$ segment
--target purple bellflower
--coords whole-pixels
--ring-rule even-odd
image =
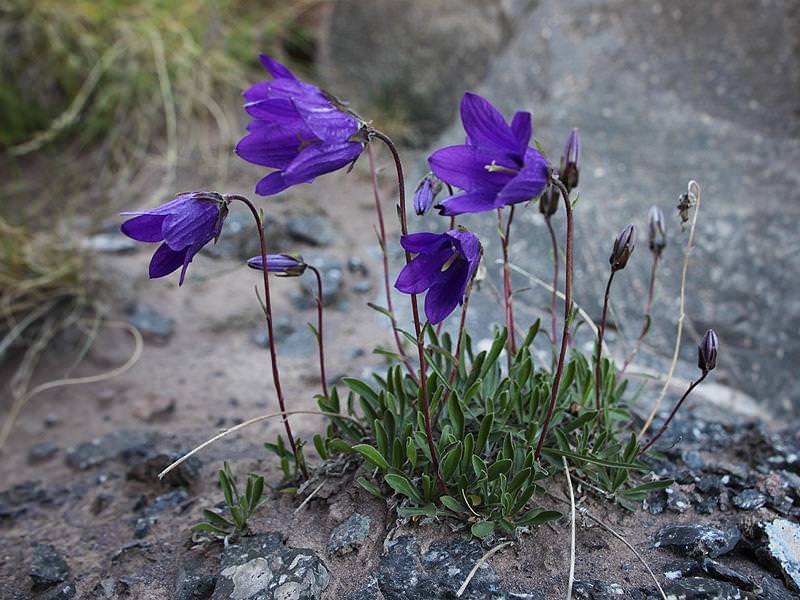
[[[123,215],[135,215],[121,225],[121,232],[136,241],[153,243],[162,242],[152,257],[149,267],[149,278],[158,278],[168,275],[181,267],[179,285],[184,282],[186,271],[194,256],[207,244],[218,237],[228,211],[226,198],[215,192],[189,192],[178,195],[174,200],[155,208],[143,211],[124,212]]]
[[[428,321],[434,325],[446,319],[463,300],[469,283],[474,275],[480,260],[482,251],[478,238],[469,231],[459,228],[441,234],[425,232],[414,233],[401,237],[401,244],[406,251],[417,254],[401,271],[395,283],[395,287],[402,292],[410,294],[420,294],[427,290],[424,308]]]
[[[527,112],[517,112],[509,125],[492,104],[477,94],[466,92],[461,101],[461,120],[467,135],[465,144],[447,147],[438,150],[429,157],[430,169],[443,181],[464,191],[445,200],[437,206],[443,215],[482,212],[534,199],[544,190],[549,178],[549,165],[542,153],[528,146],[532,133],[531,115]]]
[[[337,170],[356,160],[365,147],[365,139],[358,139],[363,123],[336,100],[316,86],[299,80],[288,68],[266,55],[260,55],[260,62],[274,79],[254,84],[244,92],[245,110],[253,119],[247,126],[249,133],[236,145],[236,153],[249,162],[277,170],[258,181],[255,192],[266,197],[278,193],[293,185],[313,182],[317,176]]]
[[[297,257],[283,254],[278,254],[274,255],[267,255],[267,272],[272,273],[277,273],[278,276],[291,277],[299,276],[303,274],[307,266],[303,261],[301,257]],[[261,256],[257,256],[249,259],[247,263],[249,267],[258,270],[263,270],[263,261]]]
[[[417,188],[413,199],[414,207],[416,214],[420,216],[426,214],[431,207],[436,197],[442,190],[442,182],[432,173],[428,173],[419,184]]]

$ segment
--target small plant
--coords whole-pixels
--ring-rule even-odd
[[[263,496],[264,488],[264,477],[249,472],[246,481],[244,494],[240,494],[235,477],[227,461],[218,472],[219,483],[224,496],[227,510],[226,516],[209,509],[203,510],[204,521],[194,526],[195,531],[210,533],[224,538],[233,535],[245,535],[251,532],[247,521],[266,500]]]
[[[331,465],[362,466],[356,484],[384,500],[403,518],[452,519],[480,538],[513,535],[517,530],[561,517],[541,501],[548,481],[567,467],[588,487],[633,510],[649,492],[672,484],[648,477],[643,454],[654,445],[690,392],[704,380],[717,363],[718,341],[712,330],[703,338],[698,361],[702,374],[687,390],[657,434],[643,446],[632,427],[628,382],[605,352],[603,343],[612,278],[630,262],[635,246],[635,227],[629,224],[614,241],[601,321],[596,331],[594,356],[570,348],[581,321],[573,300],[574,192],[579,182],[580,138],[576,129],[570,132],[558,170],[553,167],[532,135],[531,113],[517,111],[509,123],[491,103],[474,93],[465,93],[460,106],[467,143],[436,150],[428,159],[431,172],[417,189],[413,206],[419,215],[428,211],[446,186],[448,193],[435,207],[450,220],[446,231],[409,232],[403,166],[393,141],[328,93],[301,80],[276,60],[263,55],[260,61],[272,78],[245,90],[245,109],[252,119],[235,151],[244,159],[271,169],[255,186],[256,194],[268,197],[354,163],[366,149],[369,155],[384,268],[386,307],[372,306],[392,324],[396,351],[380,351],[391,360],[385,372],[366,380],[344,377],[341,386],[328,389],[325,379],[322,303],[317,302],[321,387],[317,405],[329,421],[325,434],[314,435],[313,445],[327,473]],[[263,308],[268,332],[270,359],[279,412],[250,419],[212,438],[187,456],[229,433],[271,417],[282,418],[285,436],[265,446],[278,456],[288,491],[312,476],[314,465],[306,460],[304,442],[293,434],[289,417],[307,411],[288,411],[281,384],[268,273],[300,277],[308,266],[298,257],[268,254],[260,210],[245,196],[198,192],[183,194],[170,203],[139,214],[122,225],[123,232],[143,242],[163,242],[150,261],[151,278],[181,270],[181,284],[193,255],[218,236],[230,202],[242,202],[251,211],[259,232],[261,253],[248,264],[263,273]],[[509,240],[515,211],[535,202],[547,220],[557,265],[558,255],[551,219],[562,200],[565,214],[563,330],[557,338],[554,294],[551,299],[550,334],[539,340],[540,322],[519,330],[514,317]],[[490,348],[477,352],[465,326],[469,302],[484,253],[478,236],[455,223],[459,214],[495,212],[502,251],[504,327],[496,331]],[[400,329],[394,313],[388,269],[388,246],[371,147],[377,141],[388,147],[396,169],[399,199],[397,208],[406,263],[393,284],[410,300],[414,330]],[[247,518],[259,504],[264,482],[251,474],[245,495],[240,497],[227,464],[219,474],[231,519],[210,511],[200,528],[220,534],[246,531]],[[460,320],[455,337],[439,328],[460,307]],[[552,364],[535,360],[534,343],[551,347]],[[664,243],[664,223],[658,222],[656,243],[659,255]],[[645,317],[649,326],[652,291]],[[680,216],[693,207],[690,197]]]

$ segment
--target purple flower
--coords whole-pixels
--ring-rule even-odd
[[[482,251],[479,240],[473,233],[459,228],[442,234],[423,232],[401,236],[401,244],[405,250],[418,254],[401,271],[395,283],[395,287],[402,292],[410,294],[420,294],[427,290],[424,309],[429,323],[436,324],[445,319],[463,300],[468,284],[472,278],[479,263]]]
[[[416,214],[420,216],[426,214],[431,207],[436,196],[441,192],[442,184],[440,180],[432,173],[428,173],[419,184],[415,192],[413,201]]]
[[[157,278],[168,275],[181,267],[179,285],[183,283],[188,265],[196,254],[208,243],[218,237],[228,211],[227,202],[221,195],[215,192],[191,192],[178,195],[174,200],[150,210],[126,212],[122,215],[136,215],[121,225],[121,232],[135,240],[143,242],[162,242],[152,257],[149,267],[149,278]]]
[[[634,224],[629,224],[619,233],[615,240],[612,253],[609,258],[609,262],[613,271],[616,271],[624,269],[634,249],[635,245],[636,230]]]
[[[303,274],[307,266],[303,261],[301,257],[297,257],[283,254],[267,255],[267,272],[274,273],[287,277],[299,276]],[[249,259],[247,263],[250,268],[259,270],[263,270],[263,261],[261,256],[257,256]]]
[[[260,62],[272,76],[273,80],[256,83],[244,92],[245,110],[253,119],[247,126],[249,133],[237,144],[236,153],[249,162],[277,170],[260,179],[255,190],[257,194],[266,196],[278,193],[293,185],[312,182],[317,176],[334,171],[354,161],[364,149],[364,143],[356,139],[363,124],[355,116],[344,109],[339,102],[315,86],[299,80],[283,65],[265,55],[260,55]]]
[[[579,133],[577,128],[573,128],[566,141],[560,164],[560,179],[568,191],[577,187],[579,180],[579,168],[580,150],[581,142]]]
[[[704,374],[714,369],[716,366],[718,354],[719,343],[717,335],[713,329],[708,329],[705,333],[703,338],[698,348],[698,367]]]
[[[467,137],[464,145],[446,147],[436,151],[429,158],[429,164],[433,172],[442,180],[464,191],[443,201],[438,207],[442,215],[452,215],[485,211],[531,200],[540,195],[548,181],[548,162],[540,152],[528,146],[532,132],[531,115],[527,112],[517,112],[509,125],[493,105],[483,98],[467,91],[463,96],[461,104],[461,118]]]

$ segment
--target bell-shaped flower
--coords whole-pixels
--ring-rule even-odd
[[[428,173],[420,182],[416,188],[413,200],[414,208],[417,215],[422,215],[426,214],[433,204],[436,197],[442,190],[442,182],[432,173]]]
[[[395,287],[402,292],[410,294],[420,294],[427,291],[424,308],[428,321],[433,324],[441,322],[463,301],[469,282],[473,277],[480,261],[482,252],[480,242],[474,234],[464,229],[460,228],[441,233],[418,232],[401,237],[401,244],[404,249],[417,255],[401,271],[395,283]]]
[[[123,215],[135,215],[121,225],[121,232],[137,241],[154,243],[161,242],[153,256],[149,265],[149,278],[158,278],[168,275],[181,267],[180,282],[182,286],[189,263],[197,253],[207,244],[218,237],[228,211],[227,202],[221,195],[215,192],[191,192],[178,195],[174,200],[152,209],[141,211],[124,212]]]
[[[287,67],[265,55],[260,55],[261,64],[274,79],[254,84],[244,92],[245,110],[253,119],[247,126],[249,133],[236,145],[236,153],[249,162],[276,170],[260,180],[255,189],[257,194],[266,196],[278,193],[293,185],[313,182],[317,176],[337,170],[355,161],[365,147],[365,139],[359,139],[363,123],[337,100],[314,85],[301,81]]]
[[[277,254],[273,255],[267,255],[267,273],[275,273],[279,276],[290,277],[294,277],[302,275],[308,266],[304,263],[302,258],[283,254]],[[248,259],[247,263],[249,267],[257,270],[263,270],[263,261],[261,256],[256,256]]]
[[[534,199],[540,195],[548,182],[549,168],[546,158],[536,149],[529,147],[532,131],[531,115],[527,112],[516,112],[510,125],[493,105],[477,94],[466,92],[461,101],[461,120],[466,133],[466,143],[437,150],[428,158],[432,172],[443,181],[464,191],[442,201],[438,207],[442,215],[482,212]]]
[[[615,240],[612,252],[609,258],[609,262],[613,271],[616,271],[624,269],[634,249],[635,245],[636,230],[634,224],[629,224],[618,234]]]
[[[716,368],[719,345],[718,337],[713,329],[708,329],[705,333],[698,347],[698,367],[704,374]]]

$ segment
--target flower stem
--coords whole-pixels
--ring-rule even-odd
[[[501,242],[503,258],[503,277],[504,299],[506,321],[506,325],[508,333],[507,344],[507,359],[509,372],[510,372],[513,358],[516,353],[516,346],[514,324],[511,281],[508,250],[509,244],[510,230],[514,214],[514,205],[510,206],[508,218],[504,228],[502,213],[502,209],[497,209],[498,222],[498,226],[501,238]]]
[[[602,360],[602,351],[603,341],[607,318],[607,313],[611,286],[616,270],[612,269],[609,276],[605,290],[603,306],[598,331],[595,364],[595,408],[597,412],[597,417],[598,423],[602,423],[602,417],[600,392],[602,385],[602,374],[601,370]]]
[[[638,455],[641,456],[656,442],[665,431],[682,404],[696,386],[700,384],[705,379],[708,374],[708,371],[704,371],[701,376],[696,381],[692,382],[684,394],[673,409],[668,417],[662,426],[656,434],[642,449]]]
[[[551,303],[551,336],[552,344],[555,345],[556,341],[556,330],[557,324],[556,309],[559,267],[559,260],[558,247],[554,229],[553,228],[550,216],[545,216],[546,224],[548,228],[552,244],[553,256],[553,279]]]
[[[317,333],[319,353],[320,379],[323,394],[326,399],[329,397],[325,366],[324,342],[323,323],[323,291],[321,275],[318,269],[311,265],[307,267],[314,273],[317,283],[317,296],[316,300],[317,310]]]
[[[651,268],[649,287],[647,300],[645,309],[644,322],[640,333],[630,354],[626,357],[620,372],[620,376],[625,373],[626,369],[636,356],[640,348],[642,342],[645,336],[649,331],[651,323],[651,318],[652,304],[654,296],[654,289],[656,273],[659,257],[659,255],[654,254],[653,262]]]
[[[552,383],[551,394],[546,415],[535,451],[535,458],[539,459],[556,403],[560,381],[562,376],[568,341],[572,308],[573,245],[573,214],[568,191],[559,180],[554,178],[552,182],[557,186],[564,200],[566,215],[566,241],[565,264],[565,313],[561,344],[558,361]]]
[[[226,196],[230,200],[237,200],[245,204],[252,214],[257,226],[260,244],[260,250],[263,267],[262,269],[264,286],[264,309],[267,325],[268,342],[271,359],[272,375],[285,430],[294,457],[302,472],[304,479],[308,480],[309,476],[305,463],[298,454],[298,449],[286,413],[285,401],[281,385],[277,359],[277,351],[274,334],[271,301],[267,264],[267,245],[262,220],[258,210],[252,202],[246,197],[234,194]]]
[[[442,406],[446,407],[460,366],[462,345],[466,327],[466,318],[473,284],[475,275],[473,275],[467,286],[464,298],[461,314],[458,332],[457,343],[454,357],[455,361],[452,366],[448,379],[448,386],[441,402]]]
[[[444,488],[444,483],[439,472],[437,455],[433,437],[427,388],[426,363],[424,349],[424,340],[416,294],[410,295],[420,367],[420,396],[427,439],[433,468],[439,478],[440,486]],[[371,134],[385,144],[392,155],[395,164],[398,182],[399,204],[398,212],[401,226],[402,235],[408,235],[404,176],[401,161],[396,147],[392,140],[385,134],[377,130],[371,130]],[[411,253],[405,250],[406,265],[411,261]]]
[[[393,307],[389,270],[385,226],[379,192],[376,167],[372,147],[368,143],[367,148],[375,205],[379,228],[378,232],[379,244],[381,249],[384,278],[384,284],[387,308],[397,349],[400,357],[411,377],[417,382],[417,377],[412,367],[400,337]]]

